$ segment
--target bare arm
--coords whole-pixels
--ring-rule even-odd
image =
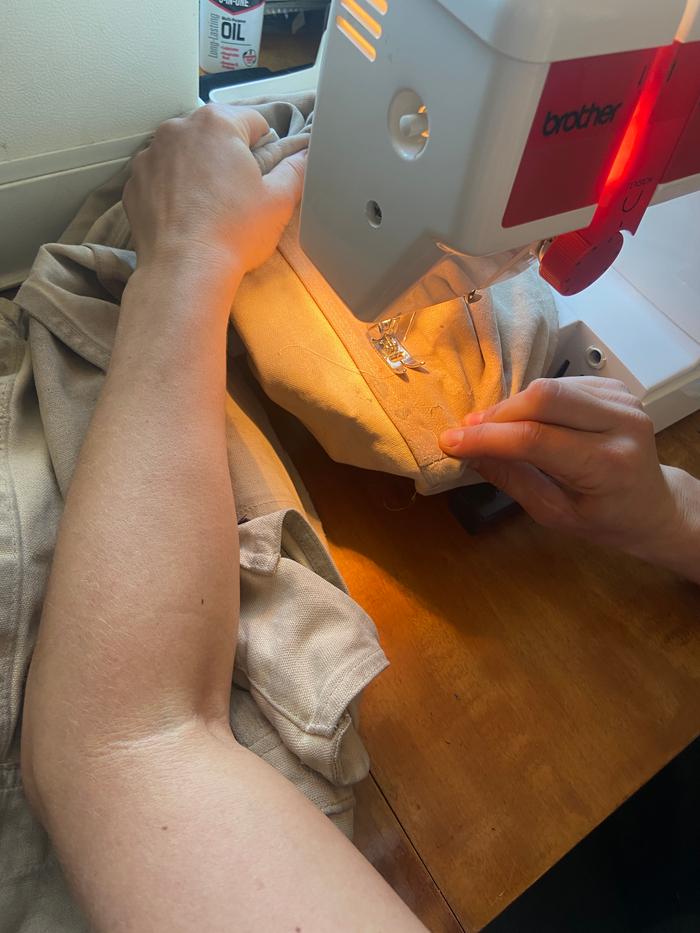
[[[269,766],[236,744],[229,727],[228,713],[238,614],[238,539],[225,440],[225,336],[230,303],[242,274],[270,253],[299,196],[302,172],[298,161],[283,165],[263,181],[248,148],[267,129],[260,115],[214,108],[166,126],[139,161],[125,198],[138,248],[139,265],[126,290],[109,373],[73,478],[60,532],[25,704],[23,763],[28,796],[48,829],[70,882],[96,930],[200,931],[339,931],[420,930],[424,928],[335,827]]]
[[[528,389],[484,412],[467,416],[463,425],[448,432],[440,439],[444,450],[452,456],[470,459],[483,477],[509,493],[542,525],[575,533],[603,545],[617,547],[647,561],[672,570],[696,582],[700,582],[700,481],[684,471],[658,464],[653,426],[638,400],[618,381],[592,377],[576,377],[556,380],[537,380]]]

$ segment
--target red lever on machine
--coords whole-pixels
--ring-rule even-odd
[[[594,282],[612,265],[623,245],[622,231],[636,232],[658,186],[662,181],[687,128],[694,124],[700,104],[700,42],[685,44],[677,42],[657,51],[639,99],[602,189],[596,212],[589,227],[557,237],[546,252],[539,267],[541,276],[563,295],[577,294]]]

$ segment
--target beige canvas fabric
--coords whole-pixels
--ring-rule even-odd
[[[446,256],[414,290],[391,309],[391,315],[417,309],[407,343],[412,354],[426,365],[399,378],[391,372],[369,343],[366,324],[355,318],[300,249],[296,219],[285,232],[278,251],[269,262],[246,277],[232,306],[232,317],[263,389],[274,401],[300,418],[333,459],[362,467],[410,477],[421,494],[436,493],[480,479],[471,469],[443,455],[436,440],[441,431],[459,422],[465,414],[490,406],[518,392],[549,369],[556,347],[559,314],[547,286],[532,268],[487,290],[480,302],[470,305],[463,299],[513,254],[480,259]],[[307,140],[313,97],[290,98],[283,125],[272,123],[277,133]],[[266,170],[284,149],[267,149]],[[292,145],[291,141],[282,139],[276,146]]]
[[[432,494],[479,479],[469,468],[441,453],[437,438],[441,431],[458,423],[465,414],[488,407],[517,392],[547,370],[554,355],[558,325],[557,309],[543,282],[531,269],[488,290],[480,302],[470,306],[463,298],[474,286],[457,260],[447,257],[407,298],[407,305],[424,308],[414,318],[406,345],[426,365],[401,377],[393,374],[368,341],[366,323],[356,320],[300,249],[296,221],[286,230],[278,251],[267,264],[246,277],[235,299],[231,315],[246,347],[260,383],[275,402],[298,416],[335,460],[412,478],[419,493]]]

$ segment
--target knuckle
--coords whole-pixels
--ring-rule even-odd
[[[599,380],[596,384],[602,389],[613,394],[629,394],[629,391],[625,383],[618,379],[614,378],[600,377],[595,377]]]
[[[635,442],[624,439],[620,439],[606,445],[599,450],[598,467],[609,476],[614,476],[617,484],[622,486],[629,482],[636,482],[636,466],[638,458],[638,447]]]
[[[538,378],[531,383],[527,391],[536,406],[543,406],[550,402],[559,395],[560,387],[555,379]]]
[[[256,126],[261,129],[267,129],[268,125],[267,120],[256,110],[250,106],[240,105],[219,104],[213,103],[205,106],[202,110],[208,110],[217,120],[230,126],[233,123],[238,124],[243,123],[247,123],[252,126]]]
[[[216,103],[210,102],[201,107],[198,108],[194,115],[201,120],[208,120],[218,118],[221,114],[222,105]]]
[[[595,458],[601,466],[615,470],[624,465],[628,458],[628,451],[626,445],[617,440],[617,442],[608,444],[600,448],[598,457]]]
[[[267,125],[267,121],[259,111],[254,108],[247,106],[242,106],[238,111],[238,115],[242,118],[256,123],[260,125]]]
[[[635,435],[645,439],[653,440],[655,433],[654,423],[638,401],[638,408],[636,404],[630,408],[626,415],[626,419],[629,426]]]
[[[523,449],[527,451],[532,451],[541,445],[543,438],[543,425],[537,421],[524,421],[519,424],[520,437],[519,439]]]
[[[631,395],[630,391],[628,387],[623,381],[618,379],[613,379],[615,380],[610,380],[612,384],[612,390],[625,395]]]
[[[191,119],[201,125],[201,129],[206,132],[212,131],[219,127],[226,125],[230,126],[230,114],[226,114],[223,109],[223,105],[213,103],[209,103],[200,108],[193,114]]]
[[[158,128],[155,135],[155,139],[166,137],[172,135],[179,130],[184,121],[180,118],[171,118],[162,123]]]

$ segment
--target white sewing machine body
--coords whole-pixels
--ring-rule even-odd
[[[700,53],[700,2],[642,0],[559,0],[558,4],[513,0],[333,0],[324,61],[312,71],[290,76],[292,90],[319,86],[302,212],[301,245],[352,311],[365,320],[374,321],[444,255],[439,244],[472,256],[491,256],[504,250],[503,263],[520,247],[588,226],[596,212],[596,198],[621,142],[657,50],[681,38],[696,61]],[[621,379],[641,398],[659,430],[700,408],[700,142],[697,116],[677,144],[675,162],[649,193],[651,208],[609,272],[580,294],[564,297],[554,292],[562,322],[559,346],[551,373],[592,374]],[[284,90],[283,77],[244,87],[249,96]],[[217,100],[241,98],[241,87],[216,93]],[[544,186],[553,174],[558,184]],[[555,137],[552,154],[545,147]]]
[[[631,115],[656,51],[675,43],[695,61],[700,45],[700,0],[557,0],[334,0],[324,44],[327,54],[310,69],[213,91],[216,102],[319,88],[302,215],[302,245],[355,315],[373,321],[443,255],[439,244],[462,253],[490,257],[587,227],[596,216],[596,203]],[[558,299],[562,337],[552,373],[563,370],[621,378],[641,397],[659,430],[700,407],[700,237],[700,137],[700,107],[676,146],[675,171],[656,178],[648,211],[635,238],[630,236],[612,269],[580,295]],[[148,41],[146,27],[158,0],[128,0],[131,21],[122,8],[109,14],[116,22],[98,37],[87,18],[79,27],[92,42],[91,57],[105,60],[104,79],[94,84],[84,130],[73,138],[59,130],[67,115],[75,113],[75,94],[60,111],[60,89],[50,96],[39,137],[0,165],[0,287],[12,285],[25,274],[31,249],[57,236],[85,195],[118,168],[158,122],[196,102],[197,1],[179,0],[168,7],[168,43]],[[139,96],[132,79],[139,55],[149,56],[149,81]],[[110,114],[118,83],[131,90],[110,136]],[[56,75],[62,70],[53,39],[46,38],[43,59]],[[97,132],[86,129],[92,114],[100,118]],[[22,86],[18,79],[14,106],[22,107]],[[36,95],[31,89],[25,94],[27,108]]]
[[[592,286],[575,296],[563,297],[554,292],[560,315],[560,338],[551,375],[561,371],[568,360],[567,375],[595,375],[620,379],[641,399],[659,431],[700,409],[700,264],[697,229],[700,224],[700,194],[693,194],[653,208],[648,214],[635,237],[629,240],[616,264]]]

